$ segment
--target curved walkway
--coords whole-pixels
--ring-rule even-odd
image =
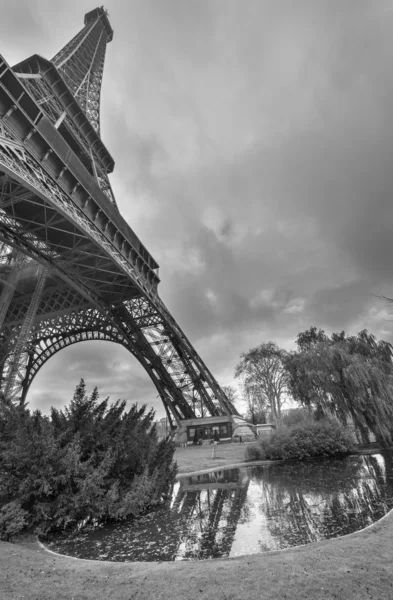
[[[234,558],[191,562],[157,563],[115,563],[72,559],[47,553],[34,541],[26,541],[25,545],[0,542],[0,597],[4,600],[18,599],[61,600],[126,600],[168,600],[180,599],[249,600],[273,599],[278,600],[330,599],[341,600],[393,600],[393,510],[382,520],[362,531],[332,540],[323,541],[287,550]]]

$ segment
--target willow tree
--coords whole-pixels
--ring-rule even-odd
[[[330,338],[322,331],[312,328],[300,334],[297,341],[298,351],[285,356],[285,364],[289,374],[289,383],[293,397],[305,406],[336,415],[343,424],[347,424],[348,418],[352,419],[361,440],[365,443],[369,441],[369,431],[373,432],[379,442],[386,446],[393,443],[393,348],[387,341],[379,341],[365,330],[354,336],[346,336],[344,332],[332,334]]]
[[[269,341],[249,350],[247,353],[242,353],[240,357],[241,359],[235,370],[235,377],[240,378],[246,390],[253,390],[253,393],[257,392],[266,405],[270,408],[273,421],[279,428],[282,423],[281,408],[285,399],[284,396],[288,390],[288,374],[284,365],[285,351],[281,349],[273,342]]]

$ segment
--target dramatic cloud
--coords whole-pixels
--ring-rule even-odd
[[[106,3],[116,35],[108,48],[102,94],[102,136],[117,163],[112,181],[121,212],[160,264],[160,295],[222,385],[231,383],[239,353],[269,338],[290,349],[298,332],[315,324],[329,332],[345,329],[350,334],[366,328],[378,336],[393,342],[390,314],[375,294],[393,295],[392,229],[393,217],[393,171],[390,164],[393,153],[393,78],[391,72],[393,9],[389,1],[269,0],[165,0],[113,0]],[[32,386],[31,401],[34,405],[66,402],[80,376],[101,389],[101,396],[124,397],[160,407],[148,377],[120,347],[99,343],[79,344],[54,357],[41,371]],[[90,1],[50,2],[39,0],[14,3],[1,1],[3,18],[0,24],[1,52],[11,64],[35,52],[50,57],[83,25],[83,14],[92,8]]]

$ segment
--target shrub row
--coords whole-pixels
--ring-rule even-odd
[[[267,439],[262,440],[258,443],[252,446],[248,446],[245,451],[245,461],[258,460],[279,460],[298,459],[300,460],[320,456],[330,456],[348,453],[353,447],[353,442],[350,433],[333,421],[326,420],[317,422],[305,422],[298,426],[291,428],[284,427],[274,433]]]

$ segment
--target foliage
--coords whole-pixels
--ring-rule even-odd
[[[165,439],[159,442],[153,424],[154,412],[133,405],[129,411],[125,411],[126,401],[119,401],[109,406],[108,399],[99,402],[97,389],[88,397],[82,379],[70,404],[63,412],[52,408],[50,417],[43,416],[38,410],[32,413],[24,406],[17,406],[0,399],[0,538],[7,539],[32,525],[39,534],[68,528],[73,529],[91,521],[98,522],[135,516],[159,500],[174,480],[177,468],[173,461],[174,445]]]
[[[364,330],[356,336],[346,336],[345,332],[335,333],[329,338],[324,332],[314,327],[298,335],[298,351],[285,356],[284,362],[289,375],[289,386],[293,397],[306,407],[311,407],[324,414],[335,414],[344,426],[351,418],[362,441],[368,443],[370,430],[374,433],[378,442],[386,446],[393,444],[393,377],[392,346],[384,341],[377,342],[375,337]]]
[[[257,409],[264,411],[269,407],[272,414],[273,421],[277,426],[281,426],[281,407],[283,403],[283,397],[288,388],[288,375],[284,365],[284,360],[287,353],[274,343],[270,341],[250,350],[246,353],[241,354],[241,359],[235,370],[235,377],[239,377],[242,379],[249,410],[253,414]]]
[[[225,394],[227,398],[232,404],[232,405],[236,405],[237,401],[237,392],[235,387],[233,386],[228,385],[226,386],[222,386],[222,389]]]
[[[350,434],[336,422],[325,419],[324,421],[314,422],[306,422],[295,427],[289,428],[284,427],[271,434],[269,438],[259,441],[260,455],[271,460],[300,459],[310,458],[320,456],[330,456],[347,453],[352,449],[353,445]]]
[[[242,399],[246,401],[247,409],[244,419],[249,423],[255,424],[260,423],[266,423],[266,411],[267,407],[265,398],[260,398],[259,388],[252,389],[252,385],[243,385],[243,397]],[[229,386],[222,386],[223,391],[229,400],[234,406],[238,405],[238,396],[236,388],[233,386],[227,385]]]
[[[260,408],[257,403],[247,402],[247,411],[244,417],[247,422],[254,425],[259,424],[265,424],[267,421],[267,409]]]
[[[245,461],[250,461],[265,460],[266,458],[266,454],[264,450],[261,445],[262,444],[252,444],[248,445],[247,445],[245,449],[244,456]]]
[[[310,415],[310,412],[302,408],[294,408],[289,411],[288,414],[284,414],[282,417],[283,426],[284,425],[288,427],[292,427],[300,424],[306,421],[311,421],[314,415]]]
[[[242,399],[245,403],[247,408],[243,418],[249,423],[255,424],[262,423],[266,423],[268,404],[266,396],[261,391],[259,386],[246,379],[242,380]]]

